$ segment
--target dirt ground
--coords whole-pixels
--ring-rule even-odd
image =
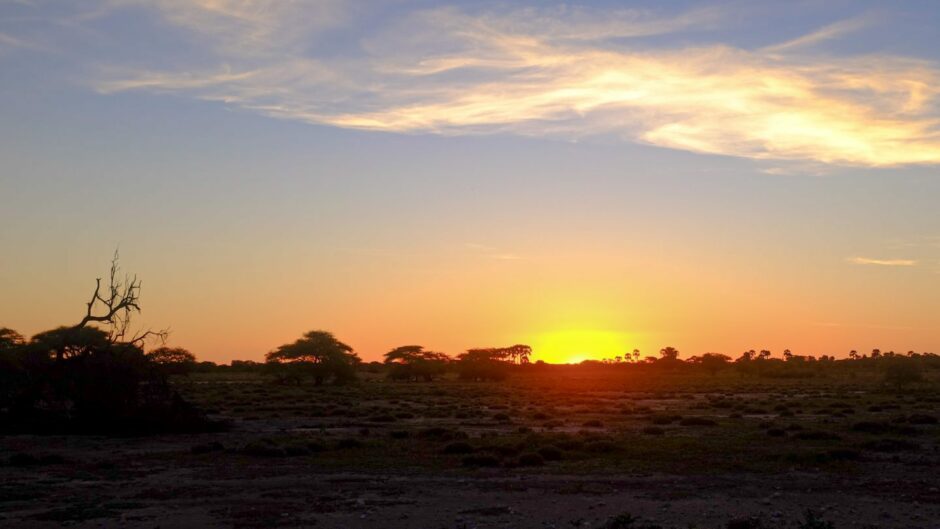
[[[519,528],[714,528],[739,527],[940,528],[940,456],[937,452],[938,427],[930,420],[937,405],[932,396],[900,396],[847,388],[835,391],[771,388],[699,393],[602,391],[593,389],[489,388],[443,383],[417,386],[368,382],[355,389],[279,389],[262,382],[209,380],[188,387],[189,395],[232,423],[231,431],[210,434],[123,438],[83,436],[7,436],[0,439],[0,527],[116,527]],[[807,522],[807,508],[823,521]],[[531,390],[543,396],[533,406]]]

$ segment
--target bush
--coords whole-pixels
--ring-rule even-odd
[[[460,442],[454,442],[447,445],[443,448],[442,453],[447,454],[465,454],[472,453],[474,450],[473,446],[466,442],[458,441]]]
[[[492,467],[499,466],[500,460],[494,456],[483,454],[477,454],[473,455],[467,456],[462,459],[462,465],[466,467]]]
[[[542,456],[537,453],[533,453],[525,453],[519,456],[518,461],[518,466],[539,466],[543,465],[545,461]]]
[[[716,426],[717,422],[713,420],[701,417],[689,417],[680,420],[679,424],[683,426]]]
[[[836,529],[832,522],[823,520],[819,514],[812,510],[806,510],[804,516],[804,520],[797,523],[798,529]]]
[[[564,452],[560,449],[554,446],[546,446],[539,449],[538,452],[542,457],[545,461],[555,461],[562,460],[564,456]]]

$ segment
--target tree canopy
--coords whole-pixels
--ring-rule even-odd
[[[321,384],[325,380],[332,377],[338,382],[348,381],[355,377],[355,366],[361,361],[350,346],[336,339],[332,333],[326,331],[316,330],[307,332],[299,339],[292,343],[283,345],[265,355],[266,361],[270,364],[281,364],[304,369],[312,374],[317,384]]]

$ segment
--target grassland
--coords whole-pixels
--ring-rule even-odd
[[[169,527],[609,527],[811,527],[936,527],[940,521],[939,394],[932,379],[900,391],[867,374],[780,379],[747,376],[737,372],[633,374],[613,368],[544,367],[515,375],[500,383],[470,383],[448,378],[430,383],[390,382],[379,374],[364,373],[356,384],[342,386],[278,385],[262,375],[239,373],[196,374],[174,380],[181,395],[230,425],[229,431],[209,434],[119,438],[84,436],[7,436],[1,438],[0,524],[19,527],[100,526]],[[807,519],[808,508],[819,518]]]

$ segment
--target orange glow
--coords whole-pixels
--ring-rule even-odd
[[[632,336],[626,333],[602,330],[580,329],[569,329],[540,334],[533,339],[533,360],[542,360],[549,363],[578,363],[585,360],[598,360],[626,355],[635,347],[630,345]]]

